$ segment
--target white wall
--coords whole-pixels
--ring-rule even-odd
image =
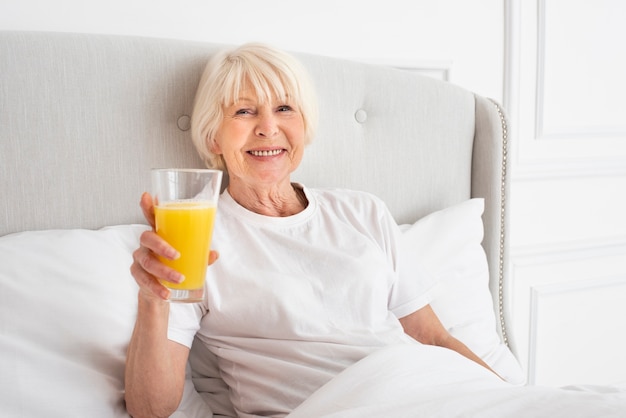
[[[0,0],[0,30],[12,29],[124,34],[209,41],[238,44],[249,41],[267,42],[284,49],[357,59],[400,66],[448,68],[451,81],[499,101],[502,95],[502,73],[503,39],[502,22],[503,6],[501,0],[385,0],[318,0],[310,1],[250,0],[226,1],[194,0]],[[471,15],[478,16],[477,20],[467,19]]]
[[[513,151],[513,185],[511,221],[511,285],[514,325],[513,344],[522,363],[527,367],[529,382],[556,386],[580,383],[626,383],[626,191],[626,49],[623,42],[626,37],[626,3],[620,0],[507,0],[508,75],[505,89],[515,147]]]

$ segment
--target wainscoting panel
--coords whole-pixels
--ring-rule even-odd
[[[626,2],[602,0],[592,2],[563,0],[543,0],[539,2],[538,15],[536,137],[541,140],[581,138],[593,141],[599,137],[617,136],[626,139],[626,103],[623,99],[626,92],[626,52],[614,49],[614,41],[623,36],[623,20],[626,15]]]
[[[572,384],[592,384],[621,383],[626,375],[626,342],[622,336],[626,326],[626,275],[618,277],[539,286],[532,288],[530,306],[530,323],[528,371],[528,380],[530,384],[561,386]]]
[[[512,308],[514,332],[510,335],[514,351],[528,374],[528,383],[559,386],[570,384],[613,384],[626,382],[626,340],[624,336],[626,329],[626,241],[622,242],[597,242],[590,248],[553,247],[538,247],[531,251],[519,251],[512,254],[510,298],[508,302]]]
[[[596,172],[605,168],[625,170],[626,165],[626,103],[623,99],[626,95],[626,51],[619,43],[626,35],[626,29],[622,23],[626,12],[626,2],[614,0],[583,1],[557,0],[537,0],[533,1],[509,0],[507,4],[507,73],[504,95],[512,120],[515,151],[514,156],[517,176],[531,176],[535,174],[578,175],[582,172]]]

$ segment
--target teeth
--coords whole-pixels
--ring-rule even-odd
[[[279,154],[283,151],[279,149],[275,150],[271,150],[257,151],[250,151],[251,154],[255,156],[261,157],[274,156]]]

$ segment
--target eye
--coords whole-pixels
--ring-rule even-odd
[[[278,106],[277,111],[280,112],[287,112],[293,110],[293,108],[291,106],[287,105],[280,105],[282,106]]]
[[[242,108],[235,111],[235,115],[246,115],[251,114],[253,113],[251,109],[246,108]]]

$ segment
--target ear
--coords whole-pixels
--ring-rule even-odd
[[[207,137],[206,142],[207,140],[208,147],[210,151],[211,152],[216,155],[221,155],[222,153],[221,148],[216,138],[211,139]]]

